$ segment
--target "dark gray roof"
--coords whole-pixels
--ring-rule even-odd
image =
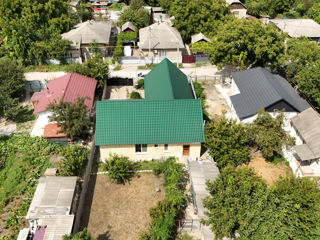
[[[298,112],[301,112],[310,107],[308,103],[298,95],[298,94],[286,80],[280,76],[272,73],[261,67],[255,68],[232,73],[232,76],[241,94],[234,95],[230,97],[237,114],[241,120],[254,115],[256,111],[262,108],[266,108],[281,101],[285,102]]]

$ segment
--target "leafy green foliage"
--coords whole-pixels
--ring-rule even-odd
[[[224,237],[234,237],[238,233],[241,239],[317,239],[320,235],[320,224],[317,219],[320,213],[319,202],[320,192],[315,183],[308,179],[304,178],[296,178],[292,177],[280,180],[268,188],[262,179],[254,174],[253,170],[247,167],[234,168],[232,167],[225,168],[214,182],[207,182],[207,187],[210,193],[210,197],[208,197],[203,201],[205,206],[208,210],[207,214],[209,218],[205,223],[210,225],[218,240]]]
[[[197,98],[201,100],[202,109],[204,116],[206,116],[208,118],[209,113],[208,113],[206,109],[207,109],[206,100],[206,96],[204,92],[204,88],[203,88],[201,83],[196,81],[192,82],[193,84],[195,93]]]
[[[315,21],[320,24],[320,2],[316,2],[318,3],[314,3],[314,5],[309,9],[308,10],[306,14],[307,16]]]
[[[60,0],[12,0],[4,0],[0,2],[0,35],[3,40],[1,47],[2,54],[18,61],[26,65],[43,63],[46,58],[52,58],[63,59],[63,55],[70,42],[62,40],[60,34],[71,29],[74,23],[70,13],[68,13],[68,1]]]
[[[92,238],[90,232],[88,232],[87,228],[84,228],[83,230],[73,235],[64,235],[62,238],[62,240],[96,240],[93,237]]]
[[[53,102],[48,105],[48,109],[53,113],[50,117],[50,121],[56,122],[62,127],[60,132],[65,133],[67,137],[73,140],[78,138],[82,138],[84,133],[92,126],[92,124],[88,116],[87,107],[84,101],[88,98],[80,98],[78,97],[76,102],[72,103],[69,102],[65,102],[61,99],[59,103]]]
[[[140,79],[137,81],[138,87],[140,89],[144,89],[144,79],[142,79],[144,78]]]
[[[179,31],[181,35],[184,40],[189,40],[191,37],[191,35],[201,32],[210,36],[215,33],[218,26],[231,17],[229,14],[229,10],[224,0],[200,0],[196,1],[180,0],[176,0],[170,5],[170,9],[169,13],[175,17],[174,21],[174,25]],[[165,9],[167,8],[168,2],[161,1],[160,4],[162,3]]]
[[[121,32],[121,33],[117,35],[116,47],[113,52],[113,56],[117,58],[120,58],[118,57],[123,56],[123,44],[124,42],[128,42],[134,40],[135,40],[136,36],[137,36],[136,32]]]
[[[143,0],[130,0],[130,8],[134,10],[137,10],[143,7],[145,4]]]
[[[249,162],[249,140],[248,136],[246,132],[246,127],[241,124],[237,124],[235,120],[230,120],[223,116],[217,121],[208,123],[205,128],[205,145],[208,149],[210,154],[216,162],[219,168],[223,168],[229,165],[237,166],[245,163]]]
[[[106,160],[105,165],[105,170],[108,171],[107,176],[109,179],[119,184],[124,184],[125,182],[130,180],[134,173],[135,167],[134,163],[129,160],[128,157],[122,156],[120,156],[116,154],[112,155],[110,155],[109,159]]]
[[[108,78],[108,73],[109,69],[108,67],[108,63],[104,62],[102,58],[97,55],[89,59],[84,63],[80,64],[81,63],[75,63],[71,64],[67,67],[67,71],[76,73],[81,74],[85,76],[91,77],[97,80],[98,81],[97,85],[97,89],[101,91],[103,89],[106,82]]]
[[[264,158],[272,162],[274,158],[282,154],[282,147],[286,145],[290,146],[294,144],[294,138],[290,137],[288,133],[282,127],[284,119],[284,113],[278,113],[274,119],[269,113],[268,113],[261,109],[258,113],[257,117],[250,125],[250,131],[252,135],[253,140],[262,154]]]
[[[313,63],[308,66],[307,66],[296,76],[296,80],[298,83],[298,87],[300,91],[301,92],[309,99],[315,108],[320,109],[320,60],[319,60]]]
[[[60,176],[78,176],[80,175],[82,170],[86,165],[88,158],[89,151],[87,148],[75,145],[70,145],[72,146],[66,146],[60,149],[60,154],[63,158],[59,160],[57,169]]]
[[[131,22],[135,25],[136,29],[137,30],[148,25],[150,21],[150,16],[148,11],[142,8],[137,9],[137,10],[130,8],[128,9],[127,9],[120,15],[119,24],[121,26],[126,22]]]
[[[287,39],[287,51],[288,59],[290,59],[289,63],[286,67],[286,78],[291,82],[296,82],[295,79],[296,75],[303,69],[307,66],[313,64],[315,61],[320,60],[320,50],[318,44],[314,42],[312,42],[307,38],[303,38],[295,39],[297,38]]]
[[[217,34],[211,39],[211,42],[207,43],[199,42],[192,45],[192,49],[197,51],[206,53],[209,57],[211,62],[221,68],[227,65],[231,65],[241,69],[247,68],[253,66],[264,66],[268,65],[275,66],[284,63],[284,56],[285,47],[284,42],[285,36],[279,33],[277,29],[271,25],[264,25],[259,21],[240,19],[236,19],[227,22],[217,30]]]
[[[154,171],[158,174],[163,173],[165,178],[164,184],[166,195],[164,200],[158,203],[156,207],[150,209],[151,222],[150,224],[149,231],[140,235],[138,240],[160,240],[173,239],[176,234],[176,225],[175,221],[182,210],[185,206],[186,198],[183,187],[181,185],[183,178],[182,166],[176,162],[176,158],[168,158],[168,159],[160,163],[154,167]]]
[[[130,99],[141,99],[140,93],[135,91],[132,91],[130,94]]]
[[[3,117],[7,118],[14,119],[18,116],[22,109],[20,108],[18,98],[22,91],[24,86],[25,81],[23,69],[10,59],[6,58],[2,58],[0,61],[0,70],[1,68],[0,75],[0,118]]]

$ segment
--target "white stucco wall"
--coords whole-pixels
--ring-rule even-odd
[[[157,159],[170,157],[172,156],[180,158],[184,157],[183,156],[183,145],[190,145],[190,152],[189,157],[194,158],[200,158],[201,144],[199,143],[186,143],[184,144],[180,143],[178,144],[168,144],[168,151],[164,151],[164,144],[158,144],[158,147],[155,147],[154,144],[148,144],[146,153],[135,153],[135,145],[120,145],[100,146],[100,160],[104,162],[108,158],[110,154],[114,154],[123,155],[129,157],[129,159],[134,161],[147,160]]]
[[[31,131],[31,136],[43,136],[44,132],[44,128],[49,122],[49,117],[52,113],[48,111],[46,111],[38,114],[36,121]]]
[[[240,19],[241,18],[246,18],[247,13],[247,9],[231,9],[231,13],[236,17]]]

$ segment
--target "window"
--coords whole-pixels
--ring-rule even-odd
[[[135,148],[136,153],[147,153],[147,144],[137,144],[136,143]]]
[[[154,147],[157,148],[158,148],[158,144],[154,144]]]
[[[166,54],[166,50],[159,50],[159,56],[164,56],[165,58]]]
[[[168,146],[168,144],[164,144],[164,151],[167,152],[169,151]]]

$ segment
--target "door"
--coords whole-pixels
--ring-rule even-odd
[[[183,155],[185,156],[189,156],[190,150],[190,145],[183,145]]]

